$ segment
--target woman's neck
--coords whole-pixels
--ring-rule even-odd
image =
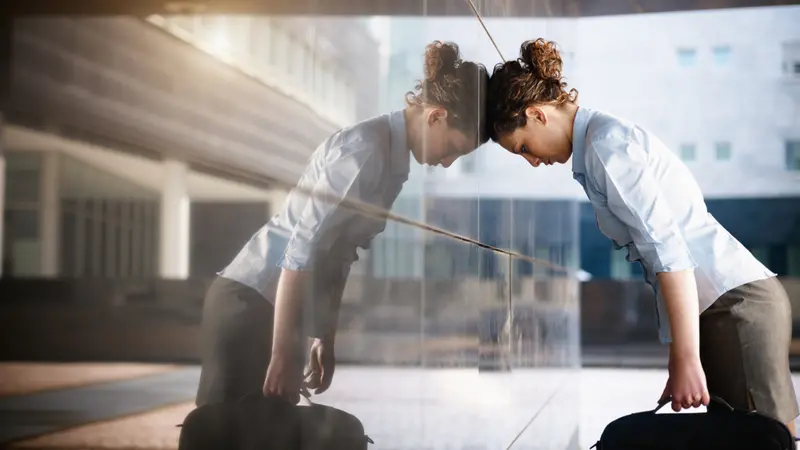
[[[421,153],[423,147],[421,142],[422,140],[421,119],[422,109],[418,106],[408,106],[403,111],[406,127],[406,136],[407,144],[412,154],[417,162],[420,163],[423,161]]]
[[[568,102],[562,107],[563,109],[564,125],[563,123],[564,130],[569,141],[571,145],[573,141],[573,136],[574,124],[575,120],[579,107],[576,103]]]

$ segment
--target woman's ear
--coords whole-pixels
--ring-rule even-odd
[[[547,116],[541,108],[533,106],[528,106],[525,111],[526,117],[528,120],[532,120],[546,126],[548,120]]]
[[[437,106],[429,109],[427,113],[427,122],[429,126],[435,125],[441,122],[445,122],[448,114],[446,108],[440,107]]]

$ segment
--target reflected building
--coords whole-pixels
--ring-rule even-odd
[[[84,277],[184,279],[214,275],[281,204],[286,192],[298,179],[312,151],[335,129],[378,113],[378,48],[363,22],[356,18],[213,16],[151,16],[147,18],[22,18],[13,20],[10,104],[4,127],[7,181],[3,254],[4,277],[80,278]]]

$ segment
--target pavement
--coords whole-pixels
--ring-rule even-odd
[[[599,437],[605,425],[615,418],[633,412],[653,408],[666,380],[666,371],[662,369],[601,368],[567,369],[527,369],[504,373],[481,373],[473,369],[432,369],[341,366],[337,368],[333,388],[313,401],[336,406],[361,418],[367,432],[375,442],[372,449],[564,449],[589,448]],[[7,374],[27,373],[28,377],[13,379],[14,393],[6,389],[0,399],[0,447],[13,449],[88,450],[114,449],[119,450],[176,450],[179,428],[175,428],[192,408],[200,368],[194,366],[71,364],[32,365],[19,364],[0,364],[0,379],[8,386]],[[800,393],[800,373],[793,379]]]

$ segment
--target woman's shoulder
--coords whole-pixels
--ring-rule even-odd
[[[598,110],[593,110],[587,126],[587,144],[606,142],[621,142],[629,140],[635,133],[638,128],[636,124],[628,119],[609,112]]]
[[[644,129],[632,121],[620,116],[611,113],[600,111],[594,111],[587,126],[586,145],[586,167],[606,167],[614,161],[624,160],[630,162],[646,162],[649,150],[646,144],[649,140]]]
[[[389,117],[388,113],[383,115],[376,116],[339,129],[324,142],[319,150],[319,163],[344,170],[353,177],[358,177],[368,183],[377,183],[378,177],[366,174],[381,174],[388,163],[386,159],[386,152],[382,151],[391,138]]]
[[[347,144],[357,142],[372,142],[388,140],[390,136],[390,123],[388,114],[383,114],[362,120],[353,124],[342,127],[336,132],[336,140],[342,144]]]

